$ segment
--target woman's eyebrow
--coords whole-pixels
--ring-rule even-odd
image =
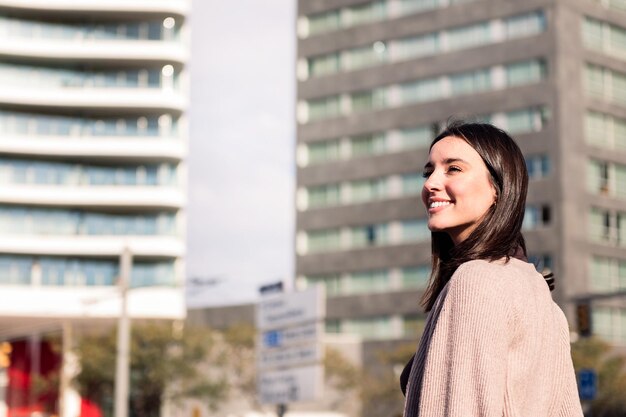
[[[459,163],[459,162],[464,164],[469,165],[469,163],[461,158],[455,158],[457,157],[453,158],[446,158],[443,162],[444,164]],[[431,168],[433,167],[433,163],[429,161],[424,165],[424,169]]]

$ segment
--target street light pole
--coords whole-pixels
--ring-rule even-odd
[[[118,323],[116,369],[114,393],[115,406],[114,404],[114,417],[128,417],[129,388],[129,364],[130,342],[130,319],[128,314],[127,297],[132,266],[132,254],[129,247],[125,247],[120,257],[120,271],[118,284],[121,298],[121,309]]]

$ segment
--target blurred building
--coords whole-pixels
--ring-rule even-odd
[[[187,132],[187,17],[190,2],[183,0],[79,0],[0,0],[0,243],[0,342],[9,340],[9,359],[0,370],[0,417],[28,415],[37,412],[78,416],[80,404],[65,404],[61,411],[55,397],[43,398],[32,388],[35,380],[61,364],[61,356],[44,341],[49,333],[62,333],[65,342],[73,330],[113,323],[120,311],[120,297],[116,286],[122,250],[127,247],[133,255],[128,311],[133,318],[183,319],[186,314],[183,295],[185,207]]]
[[[329,293],[327,331],[360,334],[367,339],[365,356],[395,340],[416,341],[424,320],[418,303],[430,272],[430,245],[425,212],[419,196],[423,184],[422,173],[430,141],[451,116],[489,121],[513,133],[525,154],[530,176],[530,188],[524,228],[531,261],[540,269],[553,268],[557,278],[556,300],[564,307],[574,328],[572,297],[610,292],[626,288],[626,3],[622,0],[345,0],[314,1],[300,0],[297,26],[298,36],[296,281],[300,286],[322,282]],[[593,332],[617,343],[626,345],[626,301],[606,298],[593,303]]]

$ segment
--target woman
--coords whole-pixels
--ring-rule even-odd
[[[445,417],[500,416],[541,417],[582,416],[570,351],[568,325],[564,314],[552,300],[545,280],[526,259],[526,246],[521,232],[527,189],[528,177],[524,158],[519,148],[508,134],[492,125],[479,123],[455,124],[450,126],[433,140],[424,170],[425,182],[421,197],[428,211],[428,226],[432,233],[432,276],[422,302],[428,313],[426,325],[416,354],[403,373],[402,383],[406,397],[404,417]]]

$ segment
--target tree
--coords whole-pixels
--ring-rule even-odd
[[[572,357],[576,371],[583,369],[596,369],[598,377],[598,398],[591,403],[592,412],[594,417],[622,417],[626,415],[626,381],[626,357],[614,354],[610,344],[596,337],[578,339],[572,346]]]
[[[165,401],[176,403],[185,398],[195,398],[203,401],[213,410],[228,396],[228,386],[225,375],[219,371],[219,366],[225,362],[225,357],[216,349],[217,339],[215,332],[201,328],[190,328],[178,329],[171,323],[159,322],[140,323],[133,324],[131,339],[130,360],[130,415],[134,417],[158,417],[162,406]],[[113,391],[116,355],[116,333],[114,330],[103,334],[87,335],[80,339],[76,350],[80,363],[80,370],[74,381],[82,396],[98,404],[105,410],[110,410]],[[207,368],[206,364],[217,364],[218,367]]]
[[[377,352],[378,367],[374,367],[368,372],[364,376],[361,396],[363,404],[364,416],[391,417],[403,416],[404,397],[401,391],[399,377],[402,370],[415,352],[415,343],[406,343],[398,346],[392,350],[381,350]]]

